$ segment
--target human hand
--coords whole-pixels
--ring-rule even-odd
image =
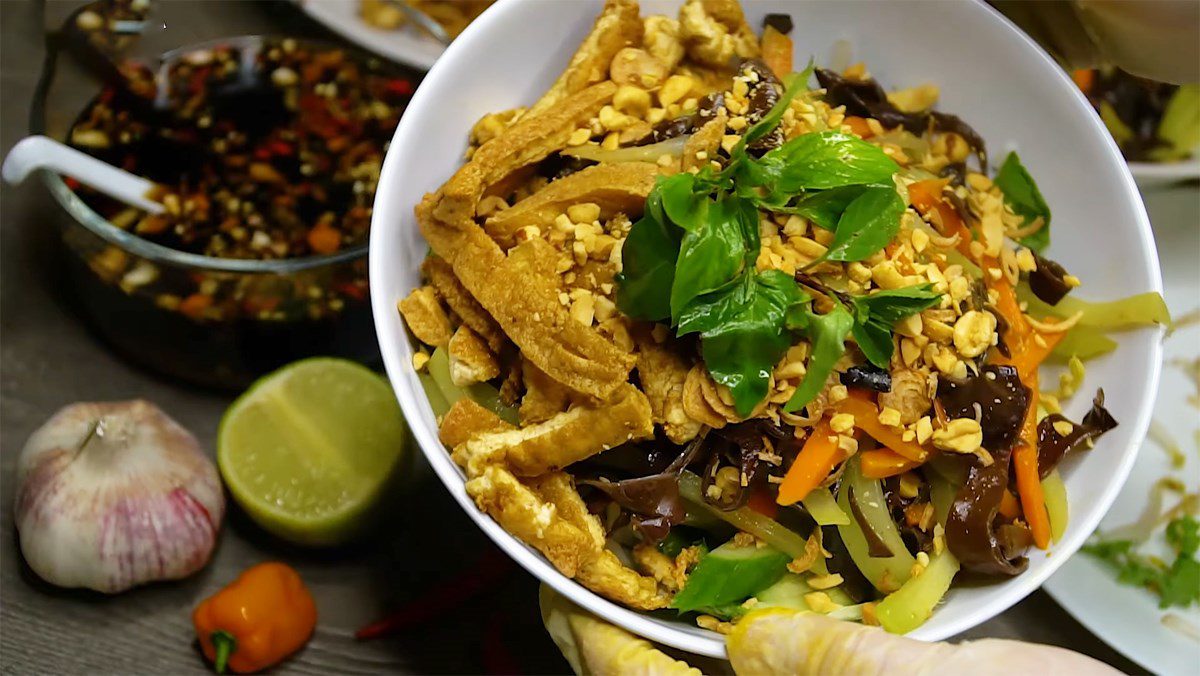
[[[777,674],[879,674],[902,676],[932,673],[970,673],[974,676],[1043,672],[1084,676],[1120,673],[1095,659],[1060,648],[1016,641],[988,639],[957,644],[923,642],[887,633],[881,628],[840,621],[816,613],[783,609],[755,611],[740,619],[727,638],[728,663],[696,656],[672,657],[646,641],[588,613],[543,585],[541,595],[543,619],[551,636],[577,674],[623,674],[690,675],[729,673],[758,676]]]

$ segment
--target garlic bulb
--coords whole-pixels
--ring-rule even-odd
[[[32,569],[47,582],[63,587],[81,587],[114,594],[150,581],[184,578],[203,567],[210,558],[224,512],[224,497],[217,471],[194,437],[157,407],[143,400],[127,402],[77,403],[61,409],[29,438],[18,461],[15,518],[22,553]]]

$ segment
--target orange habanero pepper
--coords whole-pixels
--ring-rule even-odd
[[[269,562],[257,565],[245,571],[233,582],[200,604],[193,613],[193,621],[198,638],[205,656],[212,661],[217,672],[224,673],[227,666],[235,672],[242,673],[260,671],[282,660],[302,647],[312,634],[316,621],[316,607],[311,595],[296,572],[284,563]]]

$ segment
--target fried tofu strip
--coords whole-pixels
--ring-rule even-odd
[[[682,170],[687,171],[694,168],[698,169],[708,165],[710,160],[717,157],[717,152],[726,129],[727,119],[726,114],[720,114],[700,127],[685,143],[682,159]]]
[[[438,294],[432,286],[423,286],[413,290],[407,297],[398,303],[398,309],[413,335],[424,344],[439,347],[447,346],[453,331],[450,320],[438,299]]]
[[[660,172],[656,164],[643,162],[627,162],[592,166],[553,182],[529,197],[489,218],[483,226],[490,236],[503,246],[510,244],[517,230],[526,226],[537,226],[543,233],[548,231],[558,215],[565,213],[568,207],[580,203],[595,203],[601,207],[600,220],[605,221],[617,213],[623,213],[634,219],[641,215],[647,196],[653,187]],[[719,134],[715,141],[720,142]]]
[[[500,365],[495,354],[490,350],[481,337],[465,325],[460,325],[448,342],[449,370],[452,383],[460,387],[465,387],[475,383],[488,381],[500,375]]]
[[[513,249],[508,257],[472,218],[484,186],[516,168],[541,159],[565,145],[568,134],[610,100],[616,85],[606,81],[581,92],[541,115],[525,117],[504,134],[486,144],[438,193],[427,195],[415,211],[423,234],[435,252],[450,263],[461,284],[498,323],[513,342],[548,375],[574,390],[602,401],[625,381],[634,360],[592,328],[572,320],[558,299],[562,284],[556,274],[535,274],[542,269],[535,254],[547,254],[524,246],[541,240],[533,240]]]
[[[514,430],[514,426],[501,419],[498,415],[469,398],[464,398],[455,402],[443,417],[439,427],[439,439],[446,448],[454,448],[464,443],[474,436],[481,434]]]
[[[522,375],[525,387],[525,395],[522,399],[519,410],[520,421],[524,425],[541,423],[567,410],[572,401],[571,393],[567,388],[552,379],[527,359],[522,359]]]
[[[587,87],[608,77],[609,66],[615,54],[623,48],[638,45],[642,41],[643,25],[639,15],[639,8],[636,0],[608,0],[603,11],[597,18],[590,33],[584,40],[571,59],[568,66],[546,93],[531,108],[528,114],[536,114],[550,109],[565,98]]]
[[[625,383],[610,402],[597,407],[578,406],[541,423],[516,430],[480,435],[455,448],[452,455],[457,464],[467,467],[469,475],[479,474],[483,465],[504,464],[519,476],[537,476],[566,466],[628,441],[649,438],[653,433],[653,425],[649,403],[644,394],[631,385]]]
[[[453,312],[469,327],[484,340],[493,351],[499,352],[505,341],[503,331],[492,317],[459,281],[449,263],[437,256],[429,256],[422,265],[422,272]]]
[[[563,573],[606,597],[637,608],[649,610],[666,607],[671,598],[661,591],[653,578],[645,577],[626,567],[604,546],[604,534],[597,518],[589,513],[568,475],[556,472],[522,482],[505,469],[497,466],[486,466],[478,476],[467,482],[466,489],[481,510],[489,514],[509,532],[540,551]]]
[[[478,507],[493,518],[507,531],[544,554],[558,570],[569,577],[575,577],[579,571],[595,554],[595,546],[591,534],[560,517],[554,505],[541,499],[507,470],[498,466],[486,466],[478,475],[466,482],[465,488]]]
[[[736,57],[746,58],[759,56],[759,45],[753,30],[748,24],[738,0],[689,0],[681,7],[679,17],[682,37],[689,57],[698,63],[711,67],[720,68],[726,66]]]
[[[642,388],[648,398],[655,422],[661,425],[673,443],[682,444],[694,438],[700,431],[702,424],[688,416],[684,406],[684,395],[685,385],[691,365],[674,346],[674,341],[669,338],[661,344],[654,340],[649,331],[637,331],[635,339],[638,346],[638,373]]]

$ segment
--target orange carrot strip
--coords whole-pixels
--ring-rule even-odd
[[[761,44],[762,60],[775,74],[781,80],[791,73],[793,69],[793,44],[790,37],[770,26],[766,26],[762,35]]]
[[[924,462],[930,454],[918,444],[912,441],[906,441],[894,429],[879,422],[878,418],[879,412],[876,406],[867,395],[859,390],[851,390],[850,396],[836,405],[839,411],[853,415],[855,419],[855,426],[884,446],[899,455],[918,464]]]
[[[875,135],[865,118],[857,116],[845,116],[843,122],[850,127],[853,133],[864,139],[869,139]]]
[[[941,235],[949,237],[959,234],[959,241],[956,248],[965,255],[970,256],[969,244],[972,240],[972,235],[955,208],[942,197],[943,188],[948,184],[949,179],[929,179],[908,185],[910,203],[923,216],[936,209],[941,222]]]
[[[999,513],[1007,519],[1014,519],[1020,515],[1020,504],[1015,496],[1007,490],[1005,490],[1002,497],[999,508]]]
[[[860,452],[860,468],[864,476],[871,479],[882,479],[898,475],[915,468],[923,464],[909,459],[885,448]]]
[[[1013,457],[1018,491],[1022,507],[1036,545],[1043,550],[1048,548],[1051,534],[1049,518],[1045,504],[1043,491],[1038,472],[1037,448],[1026,443],[1021,443],[1014,452]]]
[[[812,431],[780,485],[777,501],[779,505],[790,505],[803,499],[824,480],[844,456],[837,442],[837,437],[830,428],[828,419],[823,419]]]
[[[1086,94],[1091,92],[1094,86],[1096,73],[1094,69],[1077,69],[1072,71],[1071,75],[1072,79],[1082,92]]]

